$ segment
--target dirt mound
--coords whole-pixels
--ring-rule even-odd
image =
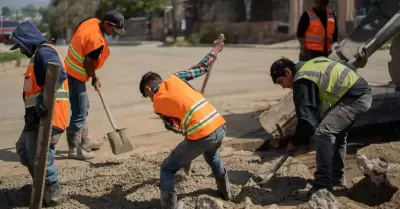
[[[207,201],[217,200],[216,205],[221,205],[225,208],[276,208],[276,204],[281,208],[289,208],[281,205],[293,205],[293,208],[304,202],[304,193],[311,187],[312,175],[308,167],[292,157],[282,166],[275,177],[265,185],[259,186],[255,183],[264,178],[284,154],[277,152],[262,152],[236,151],[225,146],[220,153],[222,161],[228,170],[229,179],[231,183],[232,201],[228,202],[220,199],[216,190],[215,180],[209,167],[201,156],[192,163],[192,174],[189,178],[180,171],[177,175],[175,180],[178,199],[185,203],[185,208],[195,208],[198,204],[208,205]],[[62,209],[93,208],[99,209],[106,208],[159,208],[160,204],[159,197],[159,166],[168,153],[161,153],[150,155],[132,155],[129,159],[109,161],[72,168],[59,168],[63,192],[67,199],[64,203],[56,208]],[[379,191],[368,177],[356,182],[349,193],[355,195],[351,200],[345,197],[335,198],[329,193],[321,195],[316,199],[299,206],[298,209],[315,208],[322,204],[330,205],[334,208],[353,209],[370,208],[360,203],[377,206],[375,208],[398,208],[400,197],[400,192],[395,193],[383,188]],[[31,179],[26,173],[25,175],[5,176],[0,179],[0,209],[11,208],[27,208],[30,194],[30,187]],[[396,185],[397,176],[389,170],[385,173],[388,185]],[[367,200],[374,200],[373,196],[364,196],[369,192],[376,191],[375,195],[391,198],[375,200],[379,203],[368,202]],[[319,201],[322,197],[332,197],[330,202]],[[383,191],[389,192],[385,196]]]
[[[66,202],[56,208],[64,209],[85,208],[159,208],[159,166],[168,153],[161,153],[147,156],[132,155],[129,160],[110,161],[73,168],[59,168],[63,192],[67,198]],[[248,151],[235,151],[230,148],[224,148],[220,154],[224,164],[228,169],[233,199],[237,199],[238,195],[245,184],[252,179],[260,180],[269,171],[283,154],[275,152],[263,153],[256,153]],[[272,184],[248,195],[255,205],[261,205],[265,206],[284,201],[295,190],[305,188],[307,184],[303,177],[309,177],[310,173],[305,166],[292,159],[283,166],[280,173]],[[210,168],[200,156],[192,164],[192,174],[189,178],[180,172],[176,175],[176,189],[179,199],[185,202],[185,208],[195,208],[199,196],[205,194],[218,198],[215,181]],[[26,175],[8,176],[2,177],[0,184],[0,196],[1,208],[27,208],[30,192],[30,187],[28,186],[31,182],[30,176]],[[243,202],[225,202],[233,207]],[[295,176],[288,173],[296,173]]]
[[[400,204],[400,174],[399,176],[400,168],[400,160],[399,156],[400,150],[400,142],[391,142],[393,143],[379,144],[374,144],[366,147],[358,151],[356,157],[358,165],[366,177],[357,182],[350,190],[349,195],[352,199],[370,206],[376,206],[376,208],[398,208]]]

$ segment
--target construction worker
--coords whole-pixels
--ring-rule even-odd
[[[206,73],[211,69],[212,65],[217,58],[217,54],[221,52],[224,46],[224,42],[219,40],[214,42],[214,47],[198,64],[187,70],[178,72],[170,76],[167,80],[163,81],[159,75],[153,72],[146,73],[141,79],[139,88],[142,95],[151,99],[153,103],[154,112],[160,116],[163,120],[167,129],[176,132],[182,133],[185,137],[162,163],[160,173],[161,208],[166,209],[175,209],[177,206],[177,197],[174,188],[174,176],[177,171],[191,163],[192,160],[202,154],[204,158],[211,168],[216,180],[217,187],[221,195],[225,200],[229,200],[231,196],[227,171],[222,164],[218,154],[218,151],[224,139],[226,130],[226,121],[208,101],[204,98],[202,94],[190,86],[189,81]]]
[[[110,51],[104,34],[109,35],[113,35],[117,34],[124,35],[124,18],[122,14],[117,11],[113,10],[106,13],[102,20],[95,18],[90,18],[81,22],[75,32],[70,43],[66,59],[64,61],[68,75],[70,94],[70,101],[72,114],[70,119],[70,123],[67,129],[67,138],[69,150],[68,157],[82,160],[94,158],[95,154],[90,151],[99,149],[104,143],[103,140],[90,138],[88,130],[87,119],[89,103],[86,87],[86,83],[90,78],[93,86],[96,90],[101,87],[100,81],[96,74],[96,70],[100,69],[109,56]]]
[[[314,0],[314,5],[312,9],[307,9],[301,16],[298,24],[297,33],[297,37],[300,44],[300,52],[299,61],[305,61],[321,56],[327,57],[331,52],[332,44],[338,42],[338,33],[337,20],[335,15],[333,11],[327,7],[329,3],[329,0]]]
[[[346,181],[344,173],[344,162],[347,144],[346,140],[349,130],[357,119],[370,108],[372,99],[371,94],[371,89],[367,81],[354,71],[354,67],[364,66],[368,57],[360,57],[353,67],[342,64],[324,57],[318,57],[305,62],[300,62],[296,64],[292,61],[286,58],[279,59],[272,64],[270,71],[273,82],[280,85],[284,88],[289,88],[293,90],[293,96],[296,112],[297,122],[296,131],[292,140],[287,147],[288,151],[292,151],[301,145],[309,143],[309,139],[312,135],[316,145],[316,171],[314,175],[315,179],[309,195],[320,189],[326,189],[331,192],[334,186],[346,186]]]
[[[35,175],[33,170],[35,162],[36,150],[38,138],[38,130],[40,118],[47,116],[48,112],[47,108],[42,104],[44,87],[46,76],[46,67],[48,62],[53,62],[58,64],[60,68],[60,74],[58,80],[57,87],[56,100],[54,108],[53,124],[46,171],[45,188],[43,198],[45,204],[49,206],[54,206],[60,204],[63,200],[57,168],[54,163],[55,157],[55,146],[66,127],[69,114],[68,86],[67,75],[60,57],[56,49],[50,45],[41,32],[39,32],[35,26],[28,21],[22,23],[13,31],[11,39],[16,43],[10,50],[19,49],[25,55],[30,58],[30,62],[24,75],[23,98],[25,106],[25,124],[20,137],[16,144],[17,153],[20,157],[20,163],[27,167],[32,177]]]

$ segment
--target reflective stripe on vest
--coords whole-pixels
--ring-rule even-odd
[[[322,107],[321,114],[325,113],[327,109],[335,105],[348,90],[351,89],[360,76],[352,70],[346,66],[340,63],[324,58],[315,58],[305,63],[301,68],[295,75],[294,81],[305,78],[310,80],[317,84],[319,88],[320,103]]]
[[[186,82],[175,75],[173,75],[161,83],[158,90],[153,97],[153,102],[154,112],[160,115],[171,118],[177,118],[173,121],[179,128],[188,140],[198,140],[211,134],[218,128],[225,124],[226,122],[222,116],[217,111],[214,106],[207,101],[200,92],[194,89]]]
[[[69,51],[71,54],[74,60],[73,60],[68,56],[66,57],[65,62],[67,66],[76,71],[86,76],[88,76],[86,71],[83,66],[84,66],[84,57],[82,57],[73,47],[71,42],[69,45]]]
[[[188,124],[195,112],[203,107],[207,104],[208,104],[208,101],[203,98],[192,106],[186,113],[182,123],[183,125],[185,135],[190,135],[192,134],[206,125],[214,120],[219,114],[216,110],[213,111],[204,117],[204,118],[188,127]]]
[[[36,100],[37,98],[40,94],[41,89],[37,86],[36,82],[36,78],[34,78],[34,62],[35,56],[38,49],[37,48],[30,60],[27,71],[32,73],[31,77],[33,77],[32,88],[32,92],[25,92],[24,102],[25,104],[25,108],[27,108],[34,107],[36,104]],[[67,82],[64,82],[61,86],[56,92],[56,101],[69,101],[69,91],[68,89]],[[54,49],[58,54],[61,61],[61,59],[60,55],[58,52],[52,45],[48,44],[44,44],[42,45],[48,46]]]
[[[64,90],[64,86],[63,84],[61,88],[57,90],[56,95],[56,101],[69,101],[69,92],[68,90]],[[34,107],[36,104],[36,100],[37,98],[40,94],[40,92],[37,93],[27,97],[25,97],[25,108],[27,108]]]
[[[320,20],[313,10],[309,9],[307,12],[309,17],[310,23],[308,28],[305,34],[305,45],[307,49],[318,51],[323,51],[324,49],[324,45],[327,44],[327,48],[329,53],[331,50],[331,45],[333,40],[333,36],[335,28],[335,20],[333,14],[333,12],[329,9],[327,9],[327,21],[326,30]]]
[[[99,24],[100,20],[96,18],[90,18],[80,24],[75,32],[69,45],[68,52],[64,62],[66,66],[66,70],[68,74],[78,80],[83,82],[87,82],[90,78],[87,73],[84,67],[85,56],[92,51],[97,49],[103,45],[103,49],[99,56],[97,60],[94,61],[95,70],[100,69],[108,57],[110,53],[108,45],[101,30],[100,31]]]

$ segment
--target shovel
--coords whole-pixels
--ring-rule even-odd
[[[129,137],[127,129],[123,128],[124,129],[118,129],[113,119],[109,109],[105,102],[102,94],[99,88],[97,91],[99,95],[106,112],[110,122],[114,130],[114,131],[107,133],[107,136],[111,146],[113,154],[117,155],[128,152],[133,150],[133,147],[129,139]]]
[[[205,95],[204,94],[205,90],[210,76],[211,70],[206,74],[206,76],[201,89],[201,94]],[[191,163],[190,163],[184,167],[184,171],[186,174],[186,175],[190,176],[191,174]],[[219,41],[224,41],[225,39],[225,38],[224,34],[220,34],[218,38]]]

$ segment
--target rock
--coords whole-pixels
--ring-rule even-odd
[[[199,195],[197,202],[196,209],[223,209],[223,201],[213,197],[206,195],[201,195],[200,197]]]
[[[269,206],[268,205],[267,209],[279,209],[279,207],[275,204],[273,204]]]
[[[250,198],[249,197],[245,197],[244,202],[243,200],[244,208],[245,209],[250,209],[253,204]]]
[[[390,185],[396,188],[399,188],[399,179],[400,179],[398,175],[391,175],[400,172],[400,160],[398,157],[398,153],[400,153],[400,142],[391,142],[393,143],[381,144],[373,144],[363,148],[357,152],[356,159],[358,165],[360,169],[365,175],[369,177],[376,186],[387,183],[392,184],[398,184],[396,185]]]
[[[310,199],[308,203],[309,207],[314,209],[318,209],[322,208],[327,209],[338,209],[338,205],[336,200],[333,194],[326,190],[327,189],[322,189],[313,194]]]
[[[352,185],[354,186],[355,185],[362,180],[365,176],[358,176],[360,177],[356,177],[351,180]]]

